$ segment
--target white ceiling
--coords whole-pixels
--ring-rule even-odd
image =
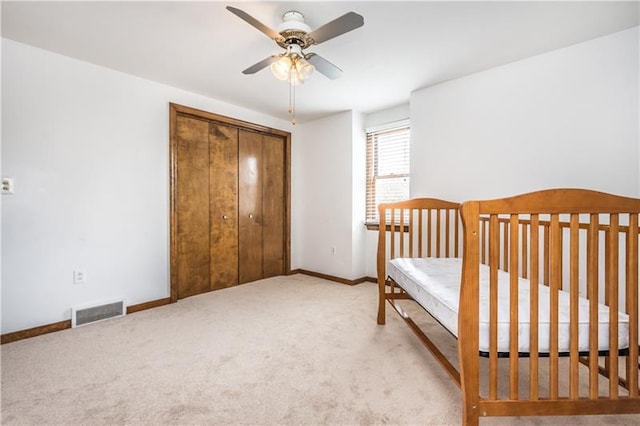
[[[229,5],[240,8],[269,27],[276,28],[283,12],[296,9],[304,14],[308,24],[313,30],[351,10],[364,16],[363,27],[308,49],[342,68],[344,74],[339,80],[330,80],[317,72],[296,91],[298,122],[346,110],[372,112],[408,102],[411,91],[496,66],[639,25],[640,2],[575,2],[479,2],[378,2],[307,2],[20,2],[2,1],[2,36],[7,38],[204,95],[287,120],[288,87],[286,83],[276,80],[267,68],[253,75],[242,75],[241,70],[282,50],[265,35],[225,9]]]

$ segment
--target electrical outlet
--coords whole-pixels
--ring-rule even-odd
[[[76,284],[84,284],[87,282],[86,279],[86,272],[82,270],[74,270],[73,273],[73,283]]]
[[[14,192],[14,178],[8,177],[2,177],[1,184],[1,190],[2,194],[13,194]]]

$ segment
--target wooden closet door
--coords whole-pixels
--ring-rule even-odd
[[[178,115],[176,125],[177,152],[176,171],[178,178],[176,183],[177,253],[176,265],[177,267],[178,297],[181,298],[209,291],[210,287],[209,192],[209,122],[201,120]]]
[[[263,203],[262,181],[263,177],[262,160],[262,135],[250,131],[239,130],[239,152],[238,156],[239,186],[238,190],[239,198],[238,204],[239,224],[239,282],[243,283],[258,280],[263,277],[263,257],[262,214]]]
[[[281,137],[263,136],[263,159],[262,163],[263,177],[262,197],[263,201],[263,278],[285,274],[284,248],[285,222],[285,193],[284,189],[285,175],[285,163],[284,142]]]
[[[289,267],[290,202],[289,197],[290,173],[290,133],[183,106],[170,104],[170,199],[171,213],[170,222],[171,302],[190,296],[286,273]]]
[[[211,282],[210,289],[214,290],[237,285],[238,281],[238,129],[212,122],[209,127],[210,160],[209,165],[210,182],[209,186],[210,198],[210,277]]]

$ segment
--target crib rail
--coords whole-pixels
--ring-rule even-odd
[[[528,253],[529,246],[528,238],[532,224],[532,220],[518,217],[518,230],[522,235],[520,252],[518,252],[521,269],[521,277],[528,278],[528,274],[529,270],[528,265],[529,260]],[[551,222],[548,220],[542,220],[538,219],[533,226],[542,237],[542,248],[544,256],[541,261],[544,268],[542,272],[542,283],[549,283],[549,251]],[[500,229],[499,233],[502,240],[502,251],[500,259],[501,262],[500,267],[502,270],[509,271],[509,260],[510,256],[509,243],[509,239],[510,219],[506,217],[498,217],[498,222]],[[480,258],[483,264],[488,264],[487,248],[488,234],[488,228],[490,220],[489,216],[479,216],[480,226],[480,239],[486,243],[481,246]],[[561,236],[566,231],[571,229],[571,222],[561,221],[558,224],[561,230]],[[599,232],[604,233],[608,237],[611,226],[599,223],[597,227]],[[618,225],[618,232],[625,234],[629,232],[629,226]],[[589,225],[584,223],[578,223],[578,230],[589,230]],[[563,241],[560,242],[562,248]]]
[[[380,220],[378,238],[377,267],[377,275],[379,292],[378,315],[378,324],[385,324],[385,300],[389,299],[386,293],[386,268],[387,260],[399,257],[457,257],[461,256],[462,236],[462,225],[459,213],[460,203],[432,198],[418,198],[394,203],[379,204],[378,208]]]
[[[462,227],[459,211],[459,203],[430,198],[419,198],[400,202],[379,205],[379,215],[380,219],[377,260],[378,287],[379,291],[377,324],[384,324],[386,301],[390,304],[455,382],[460,387],[460,375],[456,366],[420,328],[397,301],[411,298],[404,290],[397,288],[392,280],[387,281],[386,266],[388,260],[398,257],[457,257],[461,256]]]

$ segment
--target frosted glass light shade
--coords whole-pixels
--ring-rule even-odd
[[[296,62],[295,66],[297,71],[298,77],[299,79],[304,81],[311,76],[315,69],[316,68],[303,58],[299,58]]]
[[[292,62],[290,57],[286,55],[282,57],[277,61],[270,65],[271,70],[275,77],[281,80],[288,80],[290,71],[292,66]]]

